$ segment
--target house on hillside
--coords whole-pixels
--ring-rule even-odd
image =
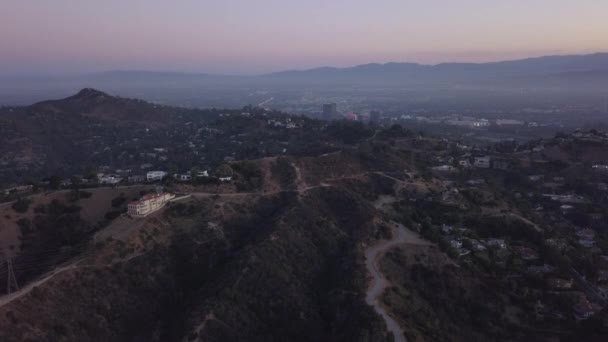
[[[492,167],[493,169],[502,170],[504,171],[509,169],[510,167],[510,162],[506,160],[493,160],[492,165]]]
[[[131,217],[138,218],[146,217],[148,215],[162,208],[167,203],[172,199],[175,198],[175,195],[168,193],[158,193],[156,194],[149,194],[142,197],[139,201],[135,201],[128,204],[128,213]]]
[[[163,171],[151,171],[147,173],[146,178],[147,181],[150,182],[160,181],[164,179],[168,174],[167,172]]]
[[[191,175],[186,173],[187,174],[175,174],[174,177],[177,180],[183,182],[191,181],[192,180],[192,176]]]
[[[491,164],[491,158],[487,156],[483,157],[475,157],[473,165],[478,168],[490,168]]]
[[[602,310],[602,308],[600,305],[590,302],[585,298],[578,303],[573,306],[574,315],[577,321],[589,319]]]
[[[496,247],[500,249],[505,249],[508,247],[507,246],[506,242],[502,239],[496,239],[490,238],[492,239],[486,239],[484,242],[487,248],[488,247]]]
[[[459,165],[464,168],[471,168],[472,166],[472,165],[469,160],[465,159],[459,161]]]
[[[142,175],[131,175],[133,176],[129,176],[127,180],[128,180],[129,183],[143,183],[146,179],[147,178]]]
[[[123,179],[123,178],[117,175],[109,174],[107,175],[101,175],[99,178],[99,183],[101,184],[114,185],[120,183]]]

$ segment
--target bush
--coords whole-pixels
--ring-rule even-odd
[[[92,197],[93,194],[91,192],[85,191],[79,191],[80,197],[82,199],[86,199]]]
[[[296,172],[294,168],[291,164],[289,159],[285,157],[279,157],[273,165],[272,164],[271,170],[273,177],[277,178],[282,188],[295,187],[295,182],[297,177]]]
[[[121,215],[121,211],[115,210],[117,211],[111,211],[106,213],[104,217],[108,220],[113,220],[120,216]]]
[[[26,218],[22,218],[17,221],[17,225],[19,226],[20,230],[22,236],[25,236],[29,234],[32,230],[32,225],[30,220]]]
[[[27,212],[31,203],[31,200],[26,198],[20,198],[12,204],[12,208],[17,212],[19,213],[23,213]]]
[[[81,199],[91,198],[92,194],[91,192],[75,190],[72,190],[66,194],[66,199],[70,202],[75,202]]]
[[[127,200],[126,197],[120,196],[121,197],[117,197],[113,199],[112,199],[111,203],[113,208],[118,208],[122,206],[126,201]]]

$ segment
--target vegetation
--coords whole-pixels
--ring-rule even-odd
[[[31,200],[27,198],[21,198],[17,200],[16,200],[12,205],[13,210],[18,213],[23,213],[27,212],[31,203]]]
[[[278,157],[275,163],[273,163],[271,170],[273,177],[279,181],[281,188],[288,189],[294,189],[296,185],[296,172],[294,168],[291,163],[290,159],[286,157]]]

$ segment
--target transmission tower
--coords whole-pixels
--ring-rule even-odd
[[[6,261],[7,265],[7,294],[9,294],[13,292],[13,291],[17,291],[20,289],[19,288],[16,277],[14,273],[12,258],[13,257],[8,257]]]

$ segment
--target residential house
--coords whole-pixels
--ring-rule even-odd
[[[590,318],[603,309],[600,305],[590,302],[585,298],[578,303],[573,306],[574,315],[577,320],[585,320]]]
[[[147,178],[142,175],[132,175],[127,178],[127,181],[130,183],[143,183],[146,179]]]
[[[107,175],[101,175],[101,177],[98,177],[100,185],[101,184],[114,185],[120,183],[123,179],[123,178],[117,175],[109,174]]]
[[[573,280],[571,279],[565,280],[567,279],[559,278],[548,278],[547,283],[548,287],[555,290],[569,290],[572,288],[573,284]]]
[[[493,160],[492,163],[492,168],[499,170],[507,170],[510,168],[510,164],[508,161],[504,160]]]
[[[436,172],[442,172],[448,173],[456,171],[456,170],[453,166],[449,165],[443,165],[439,166],[433,167],[431,169]]]
[[[459,162],[459,166],[463,167],[464,168],[471,168],[472,166],[472,165],[469,160],[465,160],[467,159],[463,160],[460,160]]]
[[[491,158],[486,156],[487,157],[475,157],[474,159],[474,163],[473,165],[478,168],[490,168],[491,164]]]
[[[151,171],[147,173],[146,178],[147,181],[150,182],[160,181],[164,179],[168,174],[167,172],[163,171]]]
[[[183,182],[191,181],[192,180],[192,176],[189,174],[175,174],[174,177],[177,180]]]
[[[487,248],[488,247],[496,247],[502,249],[506,249],[507,247],[507,246],[504,240],[500,239],[486,239],[484,242]]]
[[[139,218],[144,217],[162,208],[168,202],[176,196],[169,193],[158,193],[156,194],[149,194],[144,196],[138,201],[132,202],[128,204],[128,214],[132,217]]]

